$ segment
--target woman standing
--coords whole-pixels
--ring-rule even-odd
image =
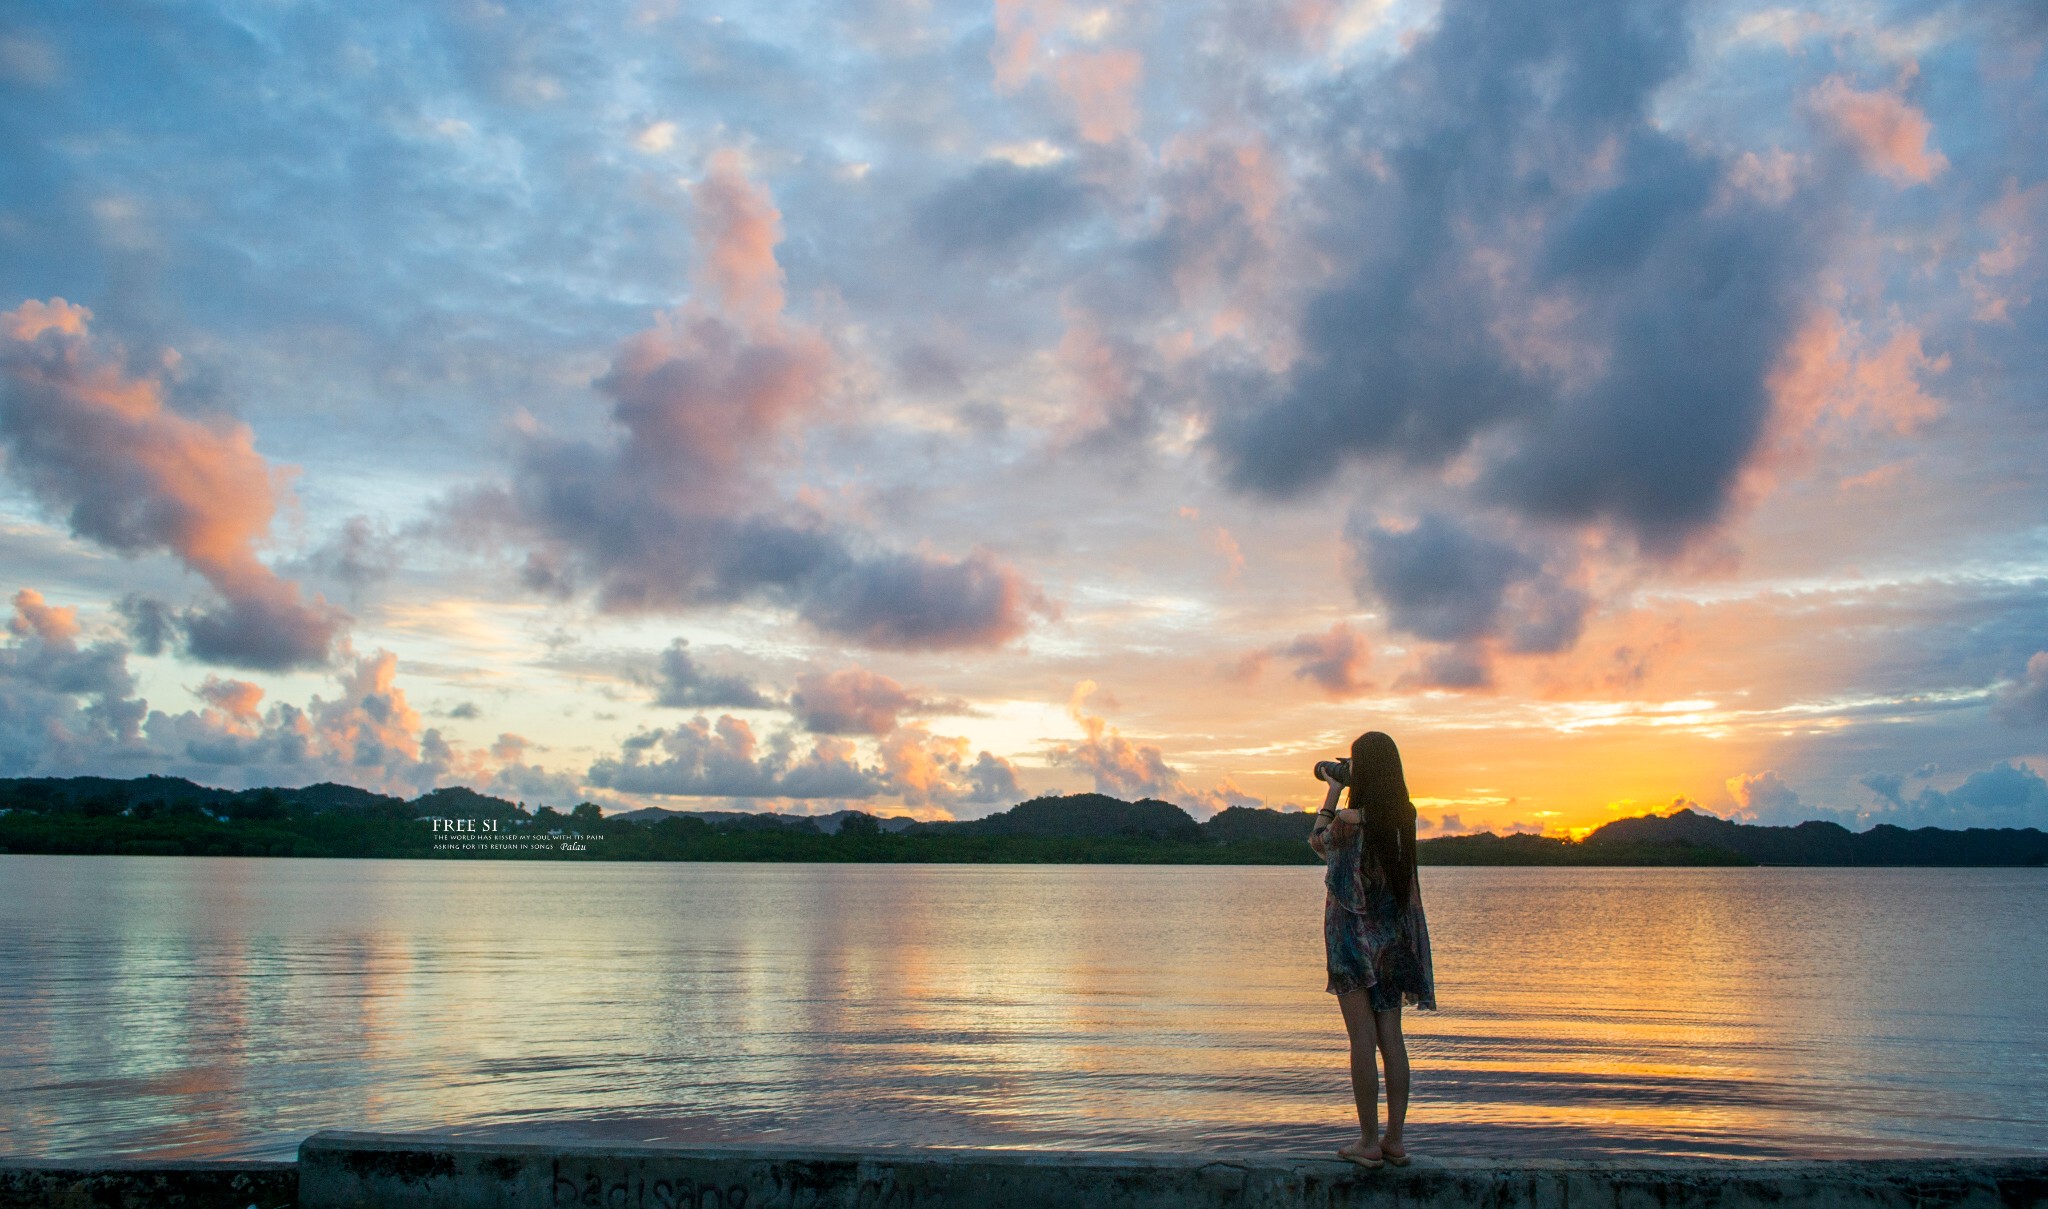
[[[1309,840],[1326,862],[1325,932],[1330,992],[1337,996],[1350,1042],[1350,1070],[1360,1127],[1360,1140],[1339,1150],[1339,1156],[1365,1167],[1409,1163],[1402,1135],[1410,1089],[1410,1068],[1400,1021],[1403,1003],[1431,1010],[1436,1008],[1429,942],[1416,868],[1416,813],[1408,795],[1397,747],[1387,734],[1372,731],[1357,737],[1348,760],[1318,762],[1314,772],[1329,788]],[[1386,1130],[1378,1131],[1376,1050],[1385,1068],[1388,1105]],[[1350,807],[1338,810],[1339,795],[1349,785]]]

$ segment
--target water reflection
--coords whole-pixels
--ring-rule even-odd
[[[284,1156],[312,1129],[333,1126],[616,1138],[1006,1147],[1325,1150],[1348,1126],[1341,1029],[1322,985],[1318,869],[446,863],[0,856],[0,1151],[34,1155]],[[2048,905],[2048,870],[1425,870],[1444,1013],[1408,1016],[1419,1078],[1411,1128],[1416,1145],[1440,1153],[1882,1155],[2048,1151],[2048,967],[2035,923]]]

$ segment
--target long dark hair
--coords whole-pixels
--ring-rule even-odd
[[[1410,901],[1416,866],[1416,813],[1407,791],[1399,751],[1389,735],[1375,731],[1362,734],[1351,745],[1350,805],[1360,813],[1365,851],[1378,861],[1386,875],[1398,907],[1404,909]]]

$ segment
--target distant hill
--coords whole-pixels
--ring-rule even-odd
[[[312,811],[388,809],[406,804],[404,799],[369,791],[353,786],[323,782],[295,790],[278,790],[292,803]],[[486,798],[467,789],[457,791],[486,801],[499,803],[508,809],[514,808],[512,803]],[[436,795],[428,795],[418,800],[423,803]]]
[[[125,780],[97,777],[51,778],[0,778],[0,808],[63,812],[77,811],[97,815],[196,808],[220,816],[255,817],[288,813],[314,815],[336,812],[376,812],[395,817],[459,816],[508,818],[520,813],[519,804],[462,787],[440,789],[411,800],[327,781],[299,788],[266,787],[238,790],[202,786],[184,778],[150,776]]]
[[[1203,835],[1212,842],[1229,843],[1256,841],[1306,843],[1314,822],[1314,812],[1295,812],[1237,806],[1227,808],[1200,825]]]
[[[1835,866],[2036,866],[2048,864],[2048,835],[2037,829],[1905,829],[1883,823],[1859,834],[1832,822],[1811,821],[1792,826],[1768,826],[1737,823],[1687,809],[1665,816],[1646,816],[1609,822],[1585,837],[1585,846],[1686,844],[1732,852],[1760,864]]]
[[[415,814],[422,817],[477,818],[511,818],[525,814],[520,807],[510,801],[482,794],[466,787],[451,787],[432,791],[413,800],[410,805]],[[363,803],[344,802],[337,804],[343,809]],[[307,791],[298,791],[303,796]]]
[[[1151,798],[1132,802],[1097,793],[1041,796],[975,821],[926,823],[847,810],[821,816],[648,808],[606,817],[588,802],[567,813],[526,806],[460,786],[437,790],[409,800],[333,783],[235,791],[202,786],[181,778],[154,776],[126,780],[98,777],[0,779],[0,852],[415,857],[445,852],[428,817],[502,820],[487,833],[502,844],[511,837],[602,837],[576,849],[582,859],[1055,862],[1306,864],[1315,860],[1306,843],[1313,819],[1305,813],[1232,806],[1201,824],[1173,803]],[[1859,834],[1823,821],[1783,827],[1742,824],[1688,810],[1606,823],[1580,843],[1556,837],[1484,834],[1423,839],[1417,856],[1424,865],[1647,865],[2004,866],[2048,864],[2048,836],[2035,829],[1958,831],[1880,826]],[[479,858],[506,850],[476,847]]]
[[[1001,812],[967,822],[921,824],[909,830],[911,834],[947,832],[966,835],[1059,837],[1064,838],[1136,837],[1186,843],[1200,843],[1204,838],[1200,825],[1181,808],[1155,798],[1130,802],[1095,793],[1034,798]]]
[[[712,825],[722,825],[743,829],[774,829],[779,827],[812,829],[824,834],[836,834],[847,819],[857,816],[873,818],[881,831],[891,834],[917,826],[917,820],[904,816],[874,816],[858,810],[843,810],[820,815],[792,815],[773,812],[691,811],[654,807],[646,807],[607,816],[610,821],[641,823],[658,823],[669,818],[697,820]]]

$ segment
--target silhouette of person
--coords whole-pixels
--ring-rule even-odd
[[[1328,785],[1309,843],[1326,862],[1325,934],[1329,993],[1336,994],[1349,1039],[1351,1077],[1360,1128],[1360,1140],[1339,1150],[1339,1156],[1365,1167],[1409,1163],[1402,1135],[1412,1080],[1400,1015],[1404,1003],[1424,1009],[1436,1009],[1429,939],[1416,869],[1416,813],[1408,794],[1398,750],[1390,736],[1373,730],[1354,740],[1349,760],[1318,762],[1314,774]],[[1387,1082],[1387,1122],[1383,1134],[1378,1128],[1376,1051]],[[1349,787],[1349,807],[1338,809],[1339,796]]]

